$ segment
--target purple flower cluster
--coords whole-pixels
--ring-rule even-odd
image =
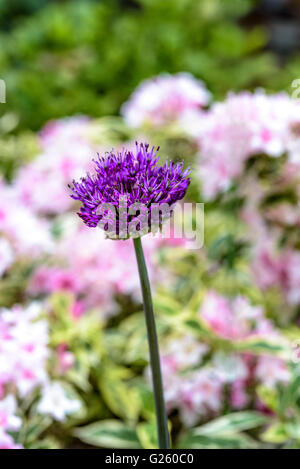
[[[140,215],[141,209],[135,210],[136,204],[141,204],[148,212],[148,221],[151,214],[151,208],[155,203],[159,206],[166,203],[170,208],[179,200],[183,198],[190,182],[189,175],[190,169],[184,170],[182,162],[176,163],[168,161],[162,166],[157,165],[159,158],[157,154],[159,149],[149,148],[149,144],[137,143],[135,152],[125,149],[120,152],[115,152],[106,153],[104,157],[98,156],[98,160],[94,161],[95,165],[95,171],[93,175],[88,174],[78,182],[73,181],[71,198],[83,202],[78,214],[85,224],[91,227],[96,227],[107,212],[99,213],[99,206],[108,204],[115,208],[116,222],[116,233],[119,234],[119,226],[121,214],[119,212],[120,203],[125,201],[126,217],[126,226]],[[107,232],[110,228],[109,222],[103,227]],[[152,228],[149,222],[148,231]]]

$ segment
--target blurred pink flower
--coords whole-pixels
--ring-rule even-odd
[[[177,120],[181,118],[183,113],[189,110],[197,109],[207,105],[210,98],[210,94],[205,87],[203,83],[187,73],[179,73],[176,75],[161,75],[145,81],[134,91],[129,100],[122,107],[121,111],[127,124],[132,127],[138,127],[144,124],[150,124],[154,126],[164,125]]]
[[[92,156],[96,151],[89,138],[88,131],[89,122],[87,118],[72,117],[48,123],[42,131],[40,141],[42,149],[42,153],[31,163],[21,168],[13,183],[14,187],[23,203],[32,209],[35,213],[48,214],[57,214],[62,213],[69,209],[72,204],[67,189],[67,185],[73,179],[78,177],[89,167]]]
[[[244,338],[254,334],[262,334],[262,330],[259,329],[259,325],[265,320],[269,327],[268,332],[272,332],[272,324],[264,319],[262,309],[250,304],[247,298],[238,295],[234,300],[230,300],[213,291],[209,291],[205,296],[200,311],[201,316],[209,325],[215,333],[227,339],[236,340]]]
[[[68,348],[67,344],[63,343],[58,346],[57,351],[59,366],[59,371],[61,374],[65,374],[70,368],[72,368],[75,362],[75,358],[73,354],[68,350]]]
[[[16,400],[13,395],[9,395],[0,401],[0,429],[4,431],[13,431],[18,430],[21,426],[22,422],[20,418],[15,415],[17,408]]]
[[[262,356],[258,358],[258,363],[255,370],[255,375],[257,379],[267,387],[274,388],[278,382],[287,383],[290,379],[291,376],[286,364],[284,361],[275,357]]]
[[[48,326],[46,321],[41,319],[37,320],[41,309],[39,305],[33,303],[25,309],[23,307],[17,306],[11,309],[2,309],[0,312],[0,334],[1,338],[0,347],[0,354],[4,359],[0,361],[0,384],[13,383],[16,387],[20,396],[24,397],[37,386],[43,384],[47,379],[46,365],[49,354],[48,346]]]
[[[51,253],[53,246],[53,241],[50,232],[50,227],[49,223],[36,217],[21,201],[14,186],[4,184],[0,182],[0,198],[1,202],[0,215],[0,232],[4,234],[10,241],[16,254],[27,256],[33,258],[45,253]]]
[[[233,408],[239,410],[237,409],[242,409],[246,407],[248,405],[249,401],[249,397],[246,391],[247,390],[246,383],[245,381],[241,380],[236,380],[232,385],[230,397],[230,402]]]
[[[244,92],[237,94],[230,93],[223,103],[215,103],[202,120],[202,125],[197,138],[200,151],[199,172],[203,187],[203,194],[208,199],[214,198],[218,193],[226,191],[230,186],[233,180],[240,176],[244,168],[245,161],[253,155],[263,153],[275,158],[282,155],[289,150],[291,139],[296,137],[298,146],[299,136],[292,138],[292,129],[295,122],[300,122],[300,108],[287,94],[267,95],[260,90],[254,93]],[[297,159],[290,154],[290,158]]]
[[[8,450],[23,449],[23,448],[20,444],[16,444],[11,436],[6,433],[0,428],[0,450]]]

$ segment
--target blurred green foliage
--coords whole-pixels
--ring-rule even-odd
[[[7,104],[1,108],[2,112],[13,112],[16,116],[16,129],[24,128],[39,129],[47,119],[80,113],[96,116],[118,113],[120,106],[138,84],[144,79],[163,72],[187,71],[204,80],[217,99],[229,91],[264,86],[268,89],[289,88],[297,62],[286,66],[286,70],[280,71],[276,58],[264,50],[267,39],[265,31],[260,26],[248,31],[240,27],[238,20],[256,3],[250,0],[163,0],[138,0],[127,2],[119,0],[51,2],[38,2],[33,0],[24,2],[30,15],[18,17],[9,33],[2,31],[0,38],[1,42],[0,59],[1,78],[7,83]],[[16,0],[10,3],[11,12],[21,3]],[[0,9],[8,14],[7,3],[1,2]]]

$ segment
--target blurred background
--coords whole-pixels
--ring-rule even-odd
[[[143,238],[153,289],[160,339],[165,392],[173,445],[179,448],[300,448],[300,242],[299,237],[300,215],[300,2],[291,0],[0,0],[0,80],[5,101],[0,103],[0,418],[0,448],[157,448],[154,409],[149,376],[147,346],[138,277],[131,242],[104,240],[97,229],[86,228],[76,214],[79,206],[69,197],[67,183],[84,175],[96,153],[129,146],[138,139],[160,147],[161,159],[182,160],[194,169],[186,201],[205,203],[205,240],[203,249],[189,249],[185,238],[157,239]]]

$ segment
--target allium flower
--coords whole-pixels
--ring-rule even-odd
[[[162,166],[157,166],[158,156],[154,147],[150,149],[148,144],[136,144],[136,151],[134,152],[125,149],[121,152],[111,152],[95,161],[95,171],[94,175],[89,174],[79,182],[74,181],[71,187],[72,193],[71,197],[82,202],[82,206],[78,214],[89,227],[96,227],[100,222],[109,238],[119,238],[138,237],[156,228],[163,220],[171,215],[173,205],[184,196],[190,181],[188,177],[190,169],[183,170],[183,163],[175,163],[168,161]],[[158,211],[153,211],[155,206]]]
[[[164,166],[157,166],[157,150],[149,148],[149,144],[136,144],[136,151],[126,150],[117,153],[111,152],[95,161],[95,174],[89,174],[79,182],[73,181],[71,198],[82,202],[82,206],[78,214],[87,226],[96,227],[100,222],[107,236],[114,239],[126,239],[132,237],[135,251],[143,298],[151,365],[154,397],[157,421],[157,429],[159,448],[170,449],[169,433],[164,399],[157,337],[150,285],[143,249],[140,237],[160,227],[162,222],[171,216],[174,204],[184,197],[190,181],[188,177],[190,170],[183,170],[183,163],[175,163],[167,161]]]

